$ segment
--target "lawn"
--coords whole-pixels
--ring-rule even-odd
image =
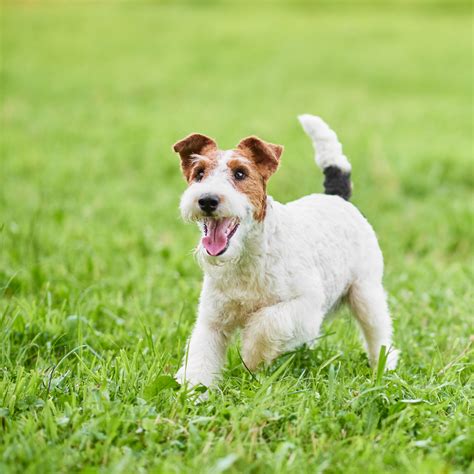
[[[93,2],[3,3],[1,7],[0,306],[0,472],[5,473],[223,473],[448,473],[473,472],[473,267],[472,15],[470,4],[410,2],[345,4],[290,2],[214,2],[202,3]],[[193,324],[202,275],[191,254],[199,233],[179,220],[178,203],[185,184],[170,145],[193,130],[215,137],[225,149],[251,133],[286,146],[281,168],[271,181],[270,193],[282,202],[322,190],[322,175],[314,165],[311,146],[295,118],[302,111],[322,115],[338,133],[353,164],[354,201],[376,229],[386,260],[385,282],[394,319],[396,344],[403,352],[398,370],[382,375],[370,370],[354,323],[346,310],[325,324],[317,347],[281,357],[273,366],[251,376],[240,363],[237,339],[230,349],[222,383],[203,404],[171,383]]]

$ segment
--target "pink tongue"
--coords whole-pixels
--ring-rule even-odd
[[[227,244],[227,236],[226,231],[228,227],[230,219],[226,218],[225,219],[213,220],[212,219],[207,222],[207,235],[202,239],[202,243],[205,248],[210,255],[215,256],[222,252],[225,248]]]

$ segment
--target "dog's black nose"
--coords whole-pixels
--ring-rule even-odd
[[[202,211],[204,211],[206,214],[210,214],[216,210],[219,204],[219,200],[218,196],[208,194],[203,196],[198,200],[198,203]]]

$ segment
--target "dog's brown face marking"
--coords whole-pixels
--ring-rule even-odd
[[[195,182],[200,182],[206,178],[216,168],[218,164],[218,151],[212,151],[207,154],[192,155],[192,162],[190,168],[188,172],[185,176],[187,180],[189,185]]]
[[[184,138],[173,146],[173,150],[179,154],[181,158],[181,168],[184,175],[189,184],[194,181],[199,181],[209,174],[211,170],[217,166],[218,153],[216,141],[202,134],[194,133]]]
[[[230,177],[235,188],[240,192],[246,195],[254,208],[254,218],[258,221],[262,221],[265,215],[266,201],[266,184],[264,179],[253,161],[243,157],[237,151],[227,163],[230,173]]]
[[[265,142],[257,137],[252,136],[244,139],[238,144],[227,164],[229,171],[229,178],[236,189],[247,196],[254,208],[254,217],[257,221],[261,221],[265,218],[266,204],[266,185],[268,180],[278,167],[283,148],[282,146]],[[196,133],[184,138],[173,146],[174,151],[180,154],[182,172],[189,184],[202,181],[218,166],[223,153],[218,150],[216,142],[207,136]]]
[[[283,151],[283,146],[268,143],[254,136],[243,139],[237,146],[235,157],[229,161],[228,165],[231,171],[233,181],[236,188],[241,192],[247,195],[255,210],[253,215],[258,222],[264,220],[266,209],[266,185],[269,178],[278,168],[280,157]]]

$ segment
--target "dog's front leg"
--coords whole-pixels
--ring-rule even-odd
[[[310,343],[317,337],[323,316],[319,309],[315,298],[308,296],[300,297],[268,307],[263,308],[250,316],[249,320],[242,333],[242,353],[244,362],[250,370],[254,370],[262,362],[269,363],[281,354],[295,349],[305,343]]]
[[[176,375],[178,382],[182,384],[186,382],[191,386],[201,384],[207,387],[211,386],[213,382],[220,373],[224,362],[228,338],[224,331],[215,326],[206,316],[206,314],[200,314],[195,327],[192,333],[182,365]]]

